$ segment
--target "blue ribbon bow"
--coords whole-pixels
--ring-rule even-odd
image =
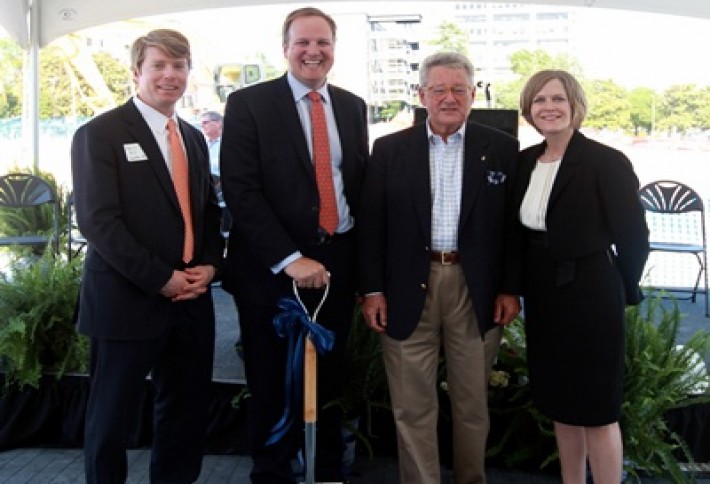
[[[294,423],[295,417],[303,402],[303,369],[305,338],[310,338],[314,345],[318,354],[322,355],[333,349],[335,336],[333,332],[325,328],[310,318],[302,304],[296,299],[292,297],[283,297],[278,302],[278,306],[282,311],[274,317],[273,322],[277,334],[283,338],[288,338],[288,349],[286,362],[285,385],[285,406],[283,415],[277,424],[271,429],[271,434],[266,443],[267,446],[278,442]]]

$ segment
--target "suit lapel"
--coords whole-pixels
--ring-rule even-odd
[[[530,182],[532,172],[540,155],[543,150],[543,144],[540,144],[528,154],[519,158],[520,162],[518,167],[518,171],[515,192],[514,207],[520,207]]]
[[[580,154],[582,149],[584,137],[577,131],[575,131],[566,149],[558,172],[552,187],[548,207],[552,206],[570,181],[574,178],[581,161]]]
[[[474,124],[468,124],[466,130],[464,144],[464,159],[462,189],[460,213],[459,220],[459,232],[472,210],[475,201],[481,189],[481,185],[486,179],[486,170],[489,165],[486,154],[486,151],[489,144],[489,140],[484,133],[476,129]]]
[[[277,113],[277,118],[278,122],[288,133],[287,138],[293,142],[295,150],[305,169],[310,175],[314,184],[316,183],[314,167],[309,153],[307,143],[295,103],[293,93],[289,87],[286,74],[278,80],[277,87],[273,101],[274,112]]]
[[[125,117],[127,122],[128,130],[133,136],[144,151],[148,159],[150,165],[162,190],[177,210],[179,211],[179,204],[168,168],[167,163],[162,153],[152,132],[132,100],[129,100],[125,105]]]
[[[431,221],[432,203],[429,155],[429,142],[425,125],[421,124],[414,129],[408,143],[405,147],[402,158],[402,174],[410,179],[410,191],[422,232],[426,239],[428,244],[431,245]]]

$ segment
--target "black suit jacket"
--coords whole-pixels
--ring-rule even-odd
[[[292,294],[291,280],[282,272],[275,277],[269,269],[299,249],[306,257],[317,238],[319,201],[314,169],[291,89],[285,76],[236,91],[229,96],[226,106],[220,158],[220,168],[224,198],[234,220],[230,235],[223,287],[239,299],[259,304],[271,304],[279,297]],[[365,165],[368,155],[367,114],[364,100],[347,91],[328,85],[342,148],[342,170],[345,195],[352,215],[356,214]]]
[[[625,288],[627,304],[638,304],[643,298],[638,286],[649,251],[648,232],[643,208],[638,195],[639,183],[629,160],[622,152],[588,138],[576,130],[564,154],[558,173],[553,185],[546,215],[547,243],[553,255],[558,259],[576,259],[614,248]],[[537,160],[547,146],[544,142],[521,151],[515,206],[519,210]],[[519,232],[516,240],[523,242],[525,235],[519,223]]]
[[[75,206],[79,228],[89,242],[82,283],[78,321],[79,330],[90,336],[114,339],[139,339],[155,337],[165,329],[170,317],[171,301],[158,293],[170,278],[173,270],[182,268],[183,221],[174,187],[164,158],[152,132],[132,100],[126,104],[101,115],[81,127],[75,134],[72,144],[72,165]],[[220,265],[223,243],[219,231],[220,210],[211,184],[207,149],[202,133],[181,119],[179,125],[189,160],[190,195],[195,239],[195,255],[191,265],[207,264]],[[139,147],[144,155],[129,155],[130,150]],[[212,302],[208,293],[204,298],[204,305]]]
[[[431,225],[432,198],[430,184],[429,149],[426,125],[421,124],[376,140],[367,172],[360,215],[360,261],[361,289],[362,293],[383,292],[387,299],[388,320],[387,334],[396,339],[405,340],[417,326],[425,301],[430,269]],[[504,234],[509,212],[519,144],[514,138],[500,131],[474,123],[466,126],[461,206],[458,233],[458,249],[464,274],[482,335],[494,325],[493,314],[495,296],[500,293],[518,294],[519,279],[505,269],[504,260],[505,245]]]

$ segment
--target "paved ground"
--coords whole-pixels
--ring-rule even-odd
[[[83,457],[80,449],[20,449],[0,453],[0,484],[42,484],[46,483],[59,484],[80,484],[85,482],[83,474]],[[208,455],[204,458],[202,471],[197,484],[248,484],[251,461],[248,457],[236,455]],[[393,459],[370,459],[361,457],[357,463],[357,475],[351,478],[352,484],[398,484],[397,462]],[[558,484],[562,481],[556,476],[540,472],[527,472],[499,469],[487,469],[488,484]],[[148,467],[151,453],[147,450],[128,450],[129,474],[127,484],[149,484]],[[643,484],[659,484],[669,482],[663,480],[644,477],[639,480]],[[709,473],[704,473],[695,481],[699,484],[710,484]],[[442,479],[442,484],[453,484],[450,474],[445,470]]]

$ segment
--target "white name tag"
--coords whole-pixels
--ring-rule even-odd
[[[130,143],[128,144],[124,144],[124,149],[126,156],[128,162],[147,161],[148,159],[141,147],[138,143]]]

